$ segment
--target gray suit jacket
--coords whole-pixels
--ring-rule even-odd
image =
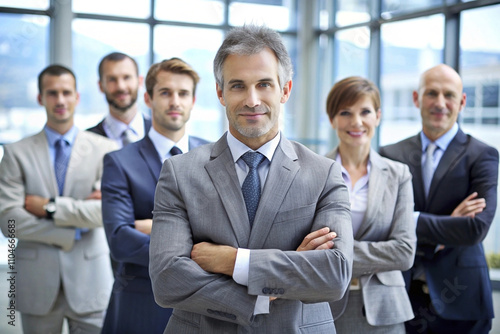
[[[410,171],[406,165],[382,157],[372,149],[369,158],[371,165],[369,183],[368,206],[365,216],[357,233],[354,237],[354,248],[353,277],[360,279],[367,323],[374,326],[390,325],[404,322],[414,317],[401,271],[407,270],[412,266],[416,248],[416,236],[413,215],[413,196]],[[347,292],[342,300],[331,304],[332,312],[335,318],[340,317],[344,311],[347,304],[349,294]],[[336,160],[338,148],[337,147],[325,156]]]
[[[95,312],[106,309],[113,281],[110,264],[109,251],[102,225],[101,200],[84,200],[99,185],[102,172],[102,160],[105,153],[115,149],[115,144],[106,138],[88,132],[78,131],[72,150],[67,172],[63,196],[58,197],[58,189],[53,164],[50,160],[47,138],[43,131],[35,135],[4,147],[4,154],[0,167],[0,222],[3,234],[9,238],[18,238],[18,244],[15,252],[16,290],[16,308],[21,312],[37,315],[45,315],[50,311],[62,285],[70,307],[77,313]],[[37,195],[48,198],[56,198],[56,212],[53,220],[38,218],[24,209],[25,194]],[[90,228],[89,232],[82,234],[81,240],[75,241],[75,227]]]
[[[225,135],[218,142],[197,148],[183,155],[174,157],[165,161],[156,190],[150,250],[150,272],[156,302],[164,307],[173,307],[174,311],[165,332],[170,333],[335,333],[332,316],[327,302],[342,298],[351,278],[352,244],[352,230],[347,190],[337,163],[314,153],[300,144],[289,141],[283,137],[275,152],[262,193],[254,224],[250,226],[233,159]],[[230,277],[203,271],[190,257],[193,244],[203,241],[251,249],[248,286],[239,285]],[[333,250],[295,252],[306,234],[325,226],[338,233]],[[271,302],[269,314],[253,316],[257,295],[276,296],[277,300]]]

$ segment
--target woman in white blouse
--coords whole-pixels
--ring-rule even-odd
[[[326,155],[341,164],[342,173],[350,194],[354,242],[354,252],[353,273],[350,287],[342,300],[330,304],[338,333],[405,333],[404,322],[413,318],[413,313],[405,287],[402,271],[408,270],[412,266],[416,245],[415,226],[413,220],[413,197],[411,175],[407,166],[382,157],[371,148],[371,141],[380,122],[381,116],[379,91],[371,81],[360,77],[349,77],[336,83],[328,95],[326,106],[331,125],[336,130],[339,140],[339,145]]]

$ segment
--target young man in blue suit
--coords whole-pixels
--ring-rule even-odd
[[[164,333],[216,334],[226,333],[336,333],[328,301],[338,300],[344,295],[351,278],[353,243],[349,198],[339,165],[332,160],[318,155],[299,143],[290,141],[280,133],[279,124],[281,108],[290,96],[292,85],[292,67],[291,60],[279,34],[265,27],[246,26],[232,29],[227,35],[214,60],[217,95],[226,112],[230,129],[214,144],[205,145],[185,154],[165,161],[157,185],[150,251],[150,272],[156,301],[162,306],[175,308]],[[316,240],[327,247],[320,251],[307,247],[308,240]],[[316,238],[316,231],[325,238]]]
[[[457,124],[458,115],[467,103],[459,74],[451,67],[441,64],[422,73],[418,90],[413,93],[413,100],[416,107],[420,109],[422,120],[422,132],[398,143],[381,148],[380,153],[384,156],[407,164],[412,174],[415,205],[416,229],[418,245],[414,267],[406,275],[410,298],[416,318],[408,322],[406,328],[409,333],[489,333],[493,313],[491,285],[482,243],[490,227],[496,210],[499,157],[497,150],[464,133]]]
[[[143,139],[105,156],[102,187],[103,199],[103,221],[112,257],[119,263],[114,286],[102,333],[162,333],[170,317],[171,310],[162,308],[155,303],[148,272],[149,258],[149,248],[155,187],[160,173],[162,162],[173,155],[183,153],[208,142],[200,138],[186,135],[186,126],[195,102],[195,92],[199,78],[197,74],[190,66],[180,59],[174,58],[152,65],[146,77],[145,103],[152,109],[152,127]]]

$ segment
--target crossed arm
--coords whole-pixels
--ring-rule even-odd
[[[205,242],[201,242],[194,245],[191,252],[191,259],[197,263],[201,268],[208,272],[223,274],[230,276],[232,276],[236,259],[237,252],[237,248]],[[319,250],[332,248],[334,244],[333,239],[337,236],[335,232],[330,232],[329,227],[324,227],[307,235],[296,250],[297,251]]]

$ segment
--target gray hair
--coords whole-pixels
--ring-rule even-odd
[[[293,69],[291,59],[279,33],[265,26],[245,25],[242,27],[237,27],[230,30],[227,35],[217,53],[214,60],[214,74],[216,82],[222,90],[224,86],[222,67],[227,57],[232,54],[241,55],[252,55],[260,52],[267,47],[272,50],[276,56],[278,61],[278,77],[281,88],[283,88],[287,82],[292,79]]]

